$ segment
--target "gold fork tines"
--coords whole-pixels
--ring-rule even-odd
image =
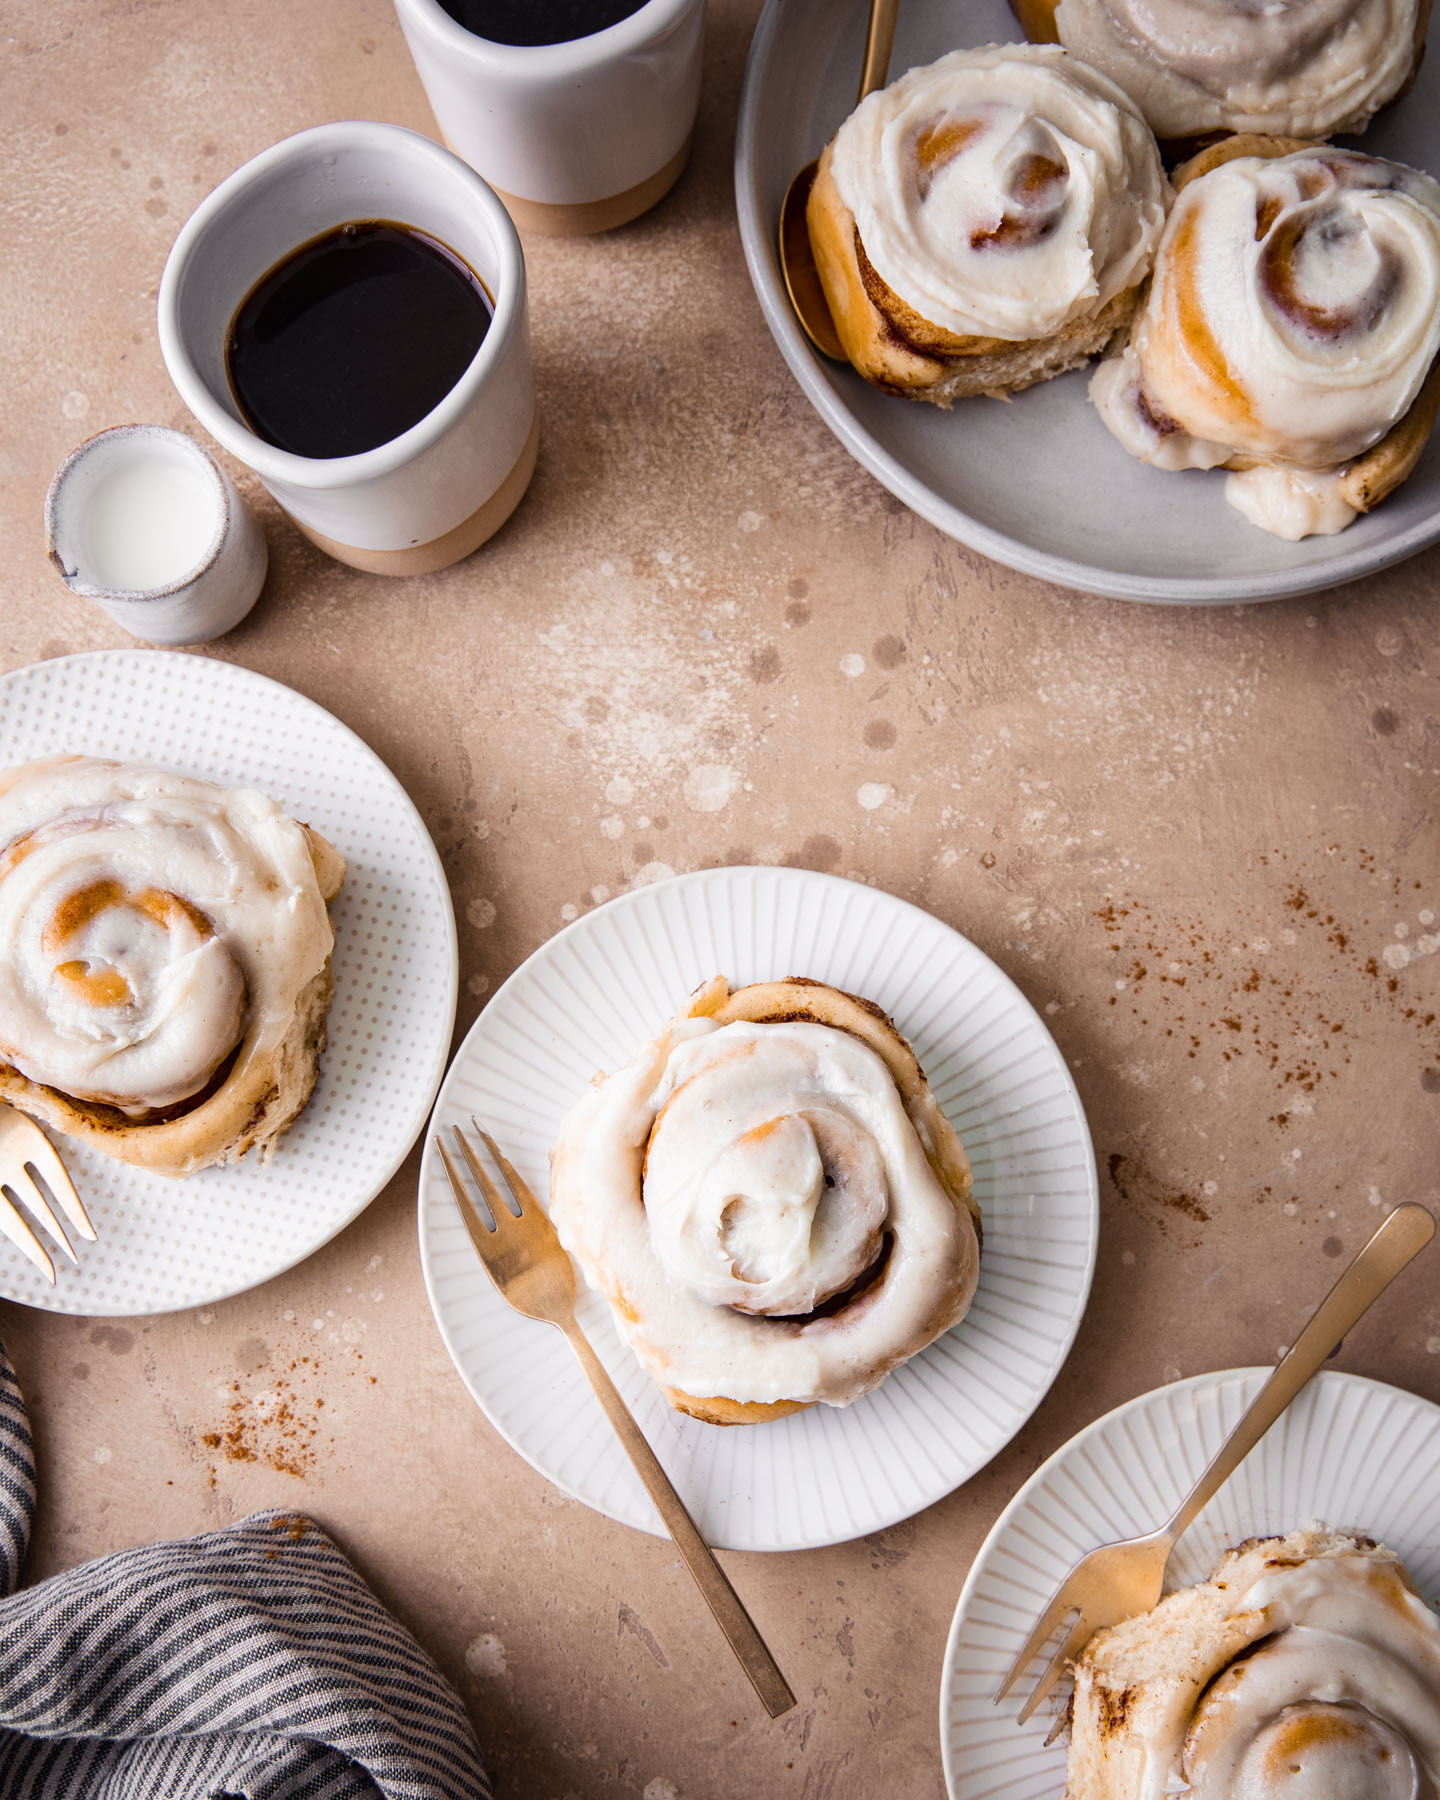
[[[1171,1519],[1159,1531],[1099,1547],[1080,1559],[1065,1577],[1009,1668],[995,1696],[997,1704],[1007,1694],[1033,1658],[1063,1625],[1067,1629],[1018,1715],[1024,1723],[1096,1632],[1152,1609],[1161,1598],[1166,1565],[1174,1544],[1387,1286],[1430,1241],[1436,1225],[1426,1208],[1410,1202],[1393,1210],[1323,1300]]]
[[[78,1257],[50,1202],[52,1198],[76,1233],[85,1240],[94,1242],[98,1236],[58,1154],[38,1124],[11,1107],[0,1105],[0,1230],[53,1285],[56,1278],[54,1262],[19,1209],[23,1207],[68,1259],[78,1266]]]
[[[439,1132],[434,1138],[468,1236],[505,1301],[526,1316],[554,1325],[564,1333],[673,1540],[731,1646],[772,1718],[795,1706],[794,1696],[740,1599],[705,1542],[574,1316],[575,1284],[573,1268],[544,1209],[488,1133],[471,1118],[510,1194],[510,1206],[462,1130],[452,1127],[457,1148],[492,1216],[488,1223],[481,1214]]]

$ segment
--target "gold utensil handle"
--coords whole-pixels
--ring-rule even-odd
[[[863,100],[872,92],[885,86],[900,0],[872,0],[858,99]]]
[[[1435,1220],[1423,1206],[1409,1202],[1397,1208],[1382,1224],[1325,1297],[1164,1531],[1173,1539],[1179,1537],[1381,1293],[1430,1240],[1435,1231]]]
[[[771,1718],[779,1716],[797,1704],[793,1694],[746,1609],[702,1537],[626,1405],[577,1323],[564,1331],[610,1421],[695,1581]]]

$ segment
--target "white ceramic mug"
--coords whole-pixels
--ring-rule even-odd
[[[613,229],[649,209],[675,184],[688,154],[700,92],[705,0],[647,0],[632,15],[590,36],[552,44],[518,46],[486,40],[465,29],[435,0],[396,0],[397,15],[444,139],[493,185],[523,228],[563,236]]]
[[[534,467],[538,443],[523,255],[514,224],[488,185],[461,159],[419,134],[392,125],[354,121],[320,126],[283,140],[237,170],[203,201],[176,238],[161,283],[158,313],[160,345],[173,382],[194,415],[216,440],[251,469],[312,542],[342,562],[378,573],[411,574],[443,568],[467,555],[503,524],[523,496]],[[409,225],[441,241],[465,261],[490,293],[495,312],[472,363],[435,409],[398,437],[357,455],[312,459],[276,447],[254,434],[242,419],[227,378],[225,348],[236,309],[259,280],[297,248],[348,221],[378,219]]]

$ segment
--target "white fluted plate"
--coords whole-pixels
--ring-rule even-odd
[[[52,1311],[107,1316],[158,1313],[207,1304],[269,1280],[319,1248],[361,1212],[398,1169],[428,1115],[448,1054],[459,986],[455,927],[445,875],[424,823],[396,778],[358,737],[325,709],[276,681],[212,657],[129,648],[58,658],[0,676],[0,767],[67,752],[149,763],[219,783],[258,789],[327,837],[347,859],[346,883],[333,906],[335,994],[317,1084],[308,1106],[263,1166],[253,1152],[235,1166],[172,1179],[128,1166],[56,1133],[55,1140],[98,1229],[99,1243],[79,1245],[80,1267],[59,1260],[54,1288],[6,1241],[0,1240],[0,1295]]]
[[[818,1546],[870,1533],[922,1509],[972,1476],[1023,1426],[1067,1355],[1088,1296],[1097,1239],[1097,1190],[1090,1138],[1072,1079],[1044,1025],[1010,980],[972,944],[926,912],[871,888],[803,870],[740,867],[684,875],[628,894],[579,919],[529,958],[487,1005],[451,1066],[436,1107],[437,1126],[481,1119],[539,1197],[548,1195],[547,1157],[561,1120],[598,1070],[613,1070],[654,1037],[702,981],[721,973],[735,985],[802,974],[877,1001],[909,1040],[970,1156],[986,1234],[977,1297],[965,1321],[850,1408],[815,1407],[761,1426],[714,1428],[675,1413],[617,1336],[603,1297],[582,1291],[579,1319],[706,1537],[721,1548],[778,1550]],[[423,1266],[435,1316],[457,1369],[492,1423],[533,1466],[563,1490],[613,1518],[658,1535],[662,1526],[560,1334],[512,1312],[489,1283],[461,1226],[431,1136],[422,1168],[419,1224]]]
[[[1141,1395],[1092,1423],[1054,1453],[1017,1493],[982,1544],[960,1596],[946,1651],[940,1706],[942,1753],[950,1800],[1055,1800],[1064,1788],[1066,1739],[1044,1747],[1068,1685],[1021,1727],[1016,1720],[1032,1678],[1027,1676],[999,1707],[991,1698],[1038,1615],[1073,1562],[1098,1544],[1151,1531],[1171,1516],[1273,1370],[1255,1367],[1201,1375]],[[1406,1391],[1355,1375],[1326,1370],[1313,1380],[1194,1522],[1175,1550],[1167,1576],[1171,1589],[1206,1579],[1224,1551],[1251,1536],[1280,1534],[1316,1523],[1367,1533],[1401,1555],[1426,1600],[1440,1604],[1440,1548],[1435,1498],[1440,1485],[1440,1408]]]

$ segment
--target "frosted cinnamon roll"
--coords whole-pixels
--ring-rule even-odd
[[[1002,45],[948,54],[863,100],[821,156],[806,215],[817,268],[845,352],[859,373],[882,389],[947,406],[959,395],[1009,393],[1077,366],[1106,345],[1132,315],[1162,227],[1168,190],[1154,138],[1130,101],[1110,81],[1053,47]]]
[[[1091,379],[1090,396],[1110,430],[1133,455],[1164,469],[1229,468],[1225,497],[1253,523],[1286,539],[1337,532],[1400,485],[1418,461],[1440,404],[1440,182],[1404,166],[1333,148],[1241,137],[1212,148],[1175,174],[1179,192],[1161,243],[1151,290],[1121,354],[1104,362]]]
[[[327,908],[344,879],[344,859],[318,834],[292,821],[267,797],[149,768],[86,758],[58,758],[0,772],[0,1099],[124,1161],[169,1175],[184,1175],[259,1147],[263,1157],[306,1104],[313,1087],[333,985],[329,966],[333,939]]]
[[[1062,43],[1073,55],[1106,73],[1133,98],[1160,139],[1185,140],[1224,130],[1312,138],[1363,131],[1374,113],[1400,93],[1413,76],[1423,50],[1430,0],[1130,0],[1012,0],[1013,9],[1032,41]]]
[[[960,1320],[970,1305],[978,1274],[979,1234],[967,1160],[907,1044],[880,1009],[830,987],[798,979],[731,990],[717,977],[631,1062],[597,1083],[567,1118],[551,1155],[551,1212],[562,1242],[611,1305],[618,1330],[676,1408],[716,1424],[763,1422],[817,1402],[846,1406]]]
[[[1440,1624],[1393,1553],[1355,1535],[1313,1529],[1244,1544],[1223,1558],[1209,1582],[1168,1595],[1152,1611],[1095,1635],[1076,1662],[1066,1800],[1155,1800],[1182,1793],[1190,1800],[1435,1800],[1440,1791]]]

